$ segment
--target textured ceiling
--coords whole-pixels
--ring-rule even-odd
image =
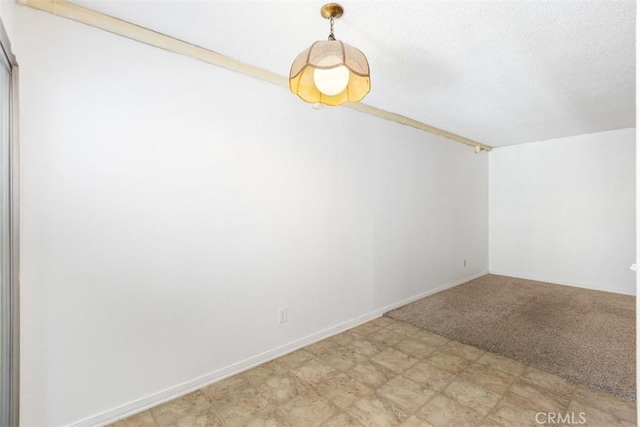
[[[338,38],[359,48],[367,55],[371,66],[372,92],[363,100],[368,104],[402,114],[489,145],[499,146],[635,126],[635,1],[513,1],[342,1],[346,14],[336,22],[335,33]],[[328,22],[318,15],[323,1],[157,1],[75,0],[77,4],[135,23],[287,76],[294,57],[314,41],[328,36]]]

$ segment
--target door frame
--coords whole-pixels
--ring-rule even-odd
[[[10,401],[9,412],[9,426],[18,427],[19,423],[20,395],[20,310],[19,253],[20,220],[19,211],[19,146],[18,142],[19,128],[18,118],[19,114],[18,93],[19,82],[18,75],[18,64],[12,50],[10,41],[3,23],[0,19],[0,59],[7,64],[10,70],[10,113],[9,174],[9,234],[10,242],[10,286],[9,313],[3,313],[4,320],[10,324],[10,386],[9,397]]]

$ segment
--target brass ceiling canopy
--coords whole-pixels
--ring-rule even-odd
[[[335,3],[329,3],[324,5],[321,9],[321,16],[326,19],[335,18],[339,18],[343,15],[344,11],[343,7],[339,4]]]
[[[327,41],[317,41],[297,56],[290,69],[289,82],[290,90],[307,103],[320,103],[333,106],[342,104],[346,102],[358,102],[363,99],[370,90],[370,73],[368,61],[363,53],[356,48],[336,39],[334,33],[334,20],[342,16],[344,12],[343,7],[336,3],[327,3],[320,9],[321,16],[330,21],[330,32]]]

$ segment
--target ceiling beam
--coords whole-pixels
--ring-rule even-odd
[[[243,62],[204,48],[120,19],[86,8],[65,0],[18,0],[24,5],[62,17],[165,50],[183,55],[217,66],[240,73],[281,86],[288,89],[288,81],[286,77],[262,68]],[[435,127],[408,117],[362,103],[348,103],[341,106],[418,129],[456,141],[475,148],[477,153],[481,150],[491,151],[492,147]]]

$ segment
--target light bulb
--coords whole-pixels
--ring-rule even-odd
[[[349,80],[349,71],[347,67],[342,65],[328,69],[315,69],[313,77],[316,88],[322,93],[328,96],[332,96],[340,94],[347,87]]]

